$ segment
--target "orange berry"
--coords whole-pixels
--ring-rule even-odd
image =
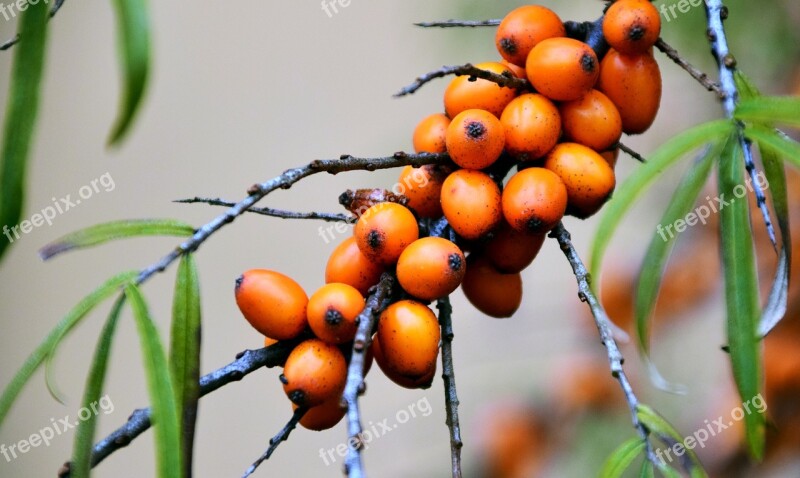
[[[661,26],[661,19],[657,8],[648,0],[618,0],[609,7],[605,14],[602,27],[604,36],[609,45],[616,50],[624,54],[637,54],[647,52],[659,38]]]
[[[415,128],[413,135],[413,144],[414,148],[417,153],[443,153],[446,151],[445,140],[445,135],[447,128],[450,123],[450,119],[445,115],[441,113],[437,113],[426,117]]]
[[[535,45],[545,39],[555,37],[562,37],[566,35],[562,20],[553,11],[545,7],[536,5],[526,5],[515,9],[507,14],[498,27],[495,39],[496,47],[503,58],[512,63],[520,66],[524,66],[528,55]]]
[[[377,329],[377,337],[380,342],[380,350],[385,366],[397,373],[411,379],[417,379],[426,376],[434,365],[438,356],[440,333],[438,320],[432,311],[422,303],[410,300],[401,300],[391,305],[381,314]]]
[[[420,377],[410,378],[402,375],[394,371],[387,363],[381,349],[380,342],[377,335],[373,339],[372,344],[370,348],[373,352],[375,360],[378,364],[379,368],[383,371],[385,376],[395,383],[405,388],[412,389],[427,389],[431,386],[436,373],[436,368],[437,362],[434,360],[428,372]]]
[[[524,94],[511,101],[504,110],[500,119],[506,134],[505,143],[507,152],[522,160],[533,160],[544,156],[555,146],[561,134],[561,120],[558,109],[550,100],[539,94]]]
[[[579,143],[597,151],[602,151],[610,148],[618,142],[622,133],[622,120],[620,114],[615,105],[606,95],[599,91],[593,89],[579,99],[574,101],[563,103],[559,106],[565,138],[574,142]]]
[[[501,197],[500,189],[490,176],[480,171],[458,170],[449,175],[443,185],[441,197],[441,201],[443,212],[449,223],[457,233],[466,239],[478,239],[493,229],[502,220]]]
[[[566,187],[568,198],[567,212],[579,218],[587,218],[599,210],[614,190],[615,184],[615,173],[608,163],[600,154],[585,146],[575,143],[561,143],[548,156],[545,161],[545,168],[555,172],[561,179]]]
[[[296,337],[306,328],[306,307],[309,299],[302,287],[291,278],[278,272],[260,269],[253,269],[245,272],[236,280],[235,295],[237,304],[247,321],[257,330],[264,335],[279,340],[288,340]]]
[[[367,295],[369,288],[378,283],[380,277],[384,270],[382,266],[371,261],[361,252],[354,236],[344,240],[331,254],[327,263],[325,274],[325,283],[343,283],[353,286],[363,295]]]
[[[265,337],[264,340],[264,347],[268,347],[275,344],[279,342],[278,340],[270,338],[271,337]]]
[[[511,227],[520,232],[527,233],[545,233],[554,227],[562,218],[566,210],[568,197],[567,189],[559,176],[551,171],[538,167],[532,167],[520,171],[512,176],[505,187],[502,197],[502,208],[505,219]]]
[[[428,237],[416,240],[404,250],[397,263],[397,278],[404,291],[417,298],[428,301],[434,300],[448,295],[458,287],[465,273],[466,263],[463,252],[451,241],[437,237]]]
[[[323,403],[328,400],[336,398],[343,391],[347,375],[347,364],[341,351],[334,345],[328,344],[318,339],[309,339],[296,346],[287,359],[281,378],[285,392],[292,402],[300,406],[312,407]]]
[[[442,185],[447,176],[452,172],[452,168],[445,165],[431,164],[415,168],[411,166],[405,166],[402,170],[397,184],[402,193],[408,200],[407,206],[415,212],[420,218],[440,218],[443,214],[440,201]]]
[[[340,396],[334,396],[333,398],[326,401],[319,405],[309,408],[298,423],[305,428],[314,431],[323,431],[332,428],[340,422],[346,413],[346,408],[340,407]],[[293,404],[293,411],[299,407],[295,404]]]
[[[470,303],[483,313],[494,318],[507,318],[512,316],[520,306],[522,297],[522,281],[519,273],[504,274],[496,270],[486,258],[481,256],[470,255],[468,259],[468,268],[461,286],[464,293]]]
[[[473,79],[469,76],[458,76],[451,81],[444,94],[444,105],[447,116],[453,118],[463,111],[470,109],[483,109],[499,117],[503,109],[516,95],[516,90],[512,88],[502,87],[493,82],[482,79]],[[499,74],[513,75],[512,71],[501,63],[493,62],[486,62],[473,65],[477,68]]]
[[[484,110],[470,109],[460,113],[454,118],[447,129],[446,136],[447,151],[454,162],[462,168],[479,170],[488,167],[498,159],[504,148],[505,142],[505,132],[502,125],[496,116]]]
[[[532,49],[527,59],[526,68],[529,81],[538,92],[553,100],[564,101],[576,100],[593,88],[599,75],[599,64],[596,54],[587,44],[571,38],[551,38],[542,41]]]
[[[387,202],[377,204],[369,208],[359,219],[354,228],[354,234],[359,248],[366,257],[375,262],[385,265],[390,265],[396,262],[405,247],[418,238],[418,227],[416,219],[409,209],[399,204]]]
[[[620,150],[618,147],[610,150],[602,151],[600,154],[608,163],[611,168],[614,169],[618,159]]]
[[[357,327],[356,319],[363,309],[365,304],[365,300],[359,291],[350,285],[339,283],[331,283],[321,287],[309,298],[307,313],[309,326],[317,337],[330,344],[341,344],[353,340]]]
[[[612,49],[606,55],[601,63],[600,72],[597,88],[605,94],[616,106],[621,116],[623,133],[632,134],[639,134],[649,129],[656,117],[660,105],[662,86],[660,70],[656,61],[649,52],[633,56],[623,55]]]
[[[486,245],[484,251],[485,256],[498,271],[505,273],[513,273],[520,272],[530,265],[538,254],[546,237],[545,233],[529,234],[517,231],[504,222],[500,229],[496,232],[494,236]]]
[[[526,71],[524,67],[524,60],[521,66],[517,65],[510,62],[504,59],[500,63],[506,67],[512,72],[515,77],[522,79],[527,79],[527,75]]]

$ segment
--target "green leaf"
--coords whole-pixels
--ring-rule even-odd
[[[171,335],[170,363],[173,383],[175,388],[175,402],[178,408],[178,416],[183,454],[184,477],[191,476],[194,436],[198,402],[200,394],[199,382],[200,374],[201,330],[201,311],[199,282],[196,265],[191,253],[182,257],[178,270],[175,287]]]
[[[705,144],[711,143],[728,136],[735,126],[728,120],[720,120],[702,124],[692,128],[678,135],[659,148],[654,154],[649,156],[647,163],[637,168],[634,172],[617,190],[611,200],[604,208],[604,212],[593,241],[591,267],[591,274],[595,279],[595,285],[600,277],[603,258],[608,245],[625,213],[632,207],[636,200],[644,191],[648,185],[666,169],[689,152]]]
[[[68,234],[45,246],[39,252],[42,259],[47,260],[58,254],[75,249],[90,247],[119,239],[144,236],[168,236],[187,237],[192,235],[195,231],[193,226],[179,221],[168,219],[144,219],[140,220],[121,220],[96,225]]]
[[[686,221],[695,204],[696,200],[711,173],[714,162],[721,152],[721,143],[718,143],[704,152],[690,168],[676,189],[649,245],[641,268],[636,288],[635,307],[634,312],[639,348],[648,365],[652,380],[659,388],[678,391],[676,387],[666,382],[659,374],[649,358],[650,342],[650,322],[656,303],[665,267],[677,239],[677,231],[673,231],[673,227],[679,220],[691,226],[697,223],[698,219],[704,223],[708,215],[701,212],[700,208],[694,213],[694,220]],[[709,206],[704,206],[706,211],[710,214]]]
[[[150,44],[150,24],[146,0],[114,0],[112,4],[115,11],[117,22],[117,36],[118,52],[122,65],[123,75],[123,89],[120,108],[108,141],[110,146],[118,145],[130,129],[143,98],[148,80],[151,57]]]
[[[749,122],[766,124],[781,123],[791,125],[796,127],[800,126],[800,98],[796,97],[758,97],[740,101],[734,113],[734,117],[739,120]]]
[[[759,146],[770,150],[775,154],[782,156],[783,158],[797,168],[800,168],[800,144],[792,139],[774,130],[758,126],[746,128],[745,133],[746,137],[754,141],[758,142]]]
[[[761,94],[757,87],[748,76],[741,72],[741,70],[736,70],[734,73],[734,78],[741,100],[744,101],[752,99],[761,96]]]
[[[21,15],[19,22],[20,40],[15,49],[11,73],[10,86],[6,107],[2,143],[0,150],[0,227],[12,228],[17,225],[21,217],[24,199],[24,187],[27,163],[35,131],[43,74],[46,43],[46,28],[48,17],[48,7],[43,1],[35,5],[31,4]],[[12,234],[4,229],[0,242],[0,259],[11,242]]]
[[[28,358],[5,389],[0,397],[0,426],[4,420],[8,412],[24,386],[49,354],[53,353],[55,348],[64,336],[78,324],[92,309],[115,292],[123,285],[131,281],[138,275],[138,271],[129,271],[111,278],[82,300],[65,316]]]
[[[660,455],[656,452],[656,458],[661,460],[659,471],[668,476],[673,476],[670,472],[666,471],[669,467],[666,462],[665,457],[669,462],[676,458],[680,459],[681,464],[686,470],[692,478],[707,478],[707,475],[693,449],[701,443],[697,443],[697,438],[689,437],[685,440],[670,423],[654,410],[648,406],[640,403],[637,407],[637,417],[647,428],[652,433],[668,447],[671,448],[678,444],[686,451],[678,457],[674,452],[668,450]],[[690,448],[687,445],[688,438],[693,438],[695,442]],[[675,476],[681,476],[675,472]]]
[[[738,141],[730,141],[722,155],[719,168],[719,196],[722,200],[720,211],[720,235],[725,283],[725,293],[727,309],[727,338],[734,378],[743,403],[760,394],[761,374],[760,339],[757,332],[759,315],[759,295],[753,242],[747,198],[736,198],[735,189],[744,186],[744,169]],[[744,419],[748,448],[753,457],[759,459],[763,456],[765,425],[763,413],[748,413]]]
[[[632,438],[621,445],[608,457],[603,466],[600,473],[600,478],[620,478],[636,458],[641,455],[645,448],[646,442],[640,438]]]
[[[640,472],[640,478],[655,478],[654,466],[649,460],[645,459],[642,463],[642,466]]]
[[[176,407],[174,390],[164,349],[155,325],[150,315],[145,302],[138,288],[133,284],[129,284],[124,291],[131,303],[139,335],[152,411],[152,420],[155,426],[155,443],[158,478],[176,478],[182,475],[182,463],[179,423]]]
[[[124,301],[125,296],[121,295],[115,303],[98,340],[84,392],[82,404],[85,409],[89,410],[96,409],[101,397],[107,371],[108,362],[113,338]],[[97,423],[97,414],[92,412],[86,420],[79,420],[77,427],[73,447],[73,451],[70,468],[70,477],[75,478],[89,478],[92,466],[91,460]]]

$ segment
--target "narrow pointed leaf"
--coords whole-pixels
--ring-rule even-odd
[[[191,477],[194,435],[198,402],[200,394],[199,383],[200,373],[201,329],[201,311],[199,281],[195,262],[191,253],[183,256],[179,265],[175,286],[172,321],[170,359],[171,372],[176,395],[175,402],[178,409],[178,417],[181,434],[181,443],[183,454],[184,477]]]
[[[655,473],[653,464],[649,460],[645,459],[642,464],[640,472],[640,478],[655,478]]]
[[[17,225],[21,217],[24,199],[24,189],[27,164],[34,135],[41,91],[46,45],[46,27],[48,16],[46,3],[42,2],[36,5],[30,4],[26,10],[20,13],[19,30],[21,41],[16,45],[12,66],[9,93],[5,110],[2,144],[0,148],[0,227],[7,227],[10,232],[7,236],[5,229],[0,239],[0,259],[11,243],[11,239],[17,239],[11,228]]]
[[[659,148],[654,154],[650,155],[647,162],[635,170],[633,174],[619,187],[610,201],[604,208],[604,212],[593,241],[591,264],[591,274],[597,282],[600,276],[603,258],[608,245],[624,215],[633,205],[649,184],[653,181],[667,168],[672,165],[688,153],[705,144],[711,143],[728,136],[734,127],[733,123],[726,119],[702,124],[685,131],[672,139]]]
[[[118,52],[121,63],[123,75],[123,84],[120,107],[108,141],[109,145],[117,145],[124,137],[130,128],[142,101],[146,88],[149,72],[151,59],[150,42],[150,23],[146,0],[114,0],[112,4],[117,18],[117,36]]]
[[[131,304],[139,335],[152,412],[152,418],[155,428],[155,442],[157,473],[158,478],[179,478],[182,472],[179,423],[176,408],[174,391],[166,355],[156,327],[151,317],[143,297],[135,284],[126,285],[125,294]]]
[[[24,386],[49,354],[53,353],[54,349],[67,333],[73,329],[94,307],[117,291],[120,287],[137,277],[138,271],[129,271],[111,278],[82,300],[67,314],[30,355],[0,396],[0,426]]]
[[[707,474],[692,447],[687,447],[683,437],[678,432],[670,423],[654,410],[648,406],[640,403],[637,408],[637,417],[647,428],[654,435],[669,448],[679,444],[686,450],[680,457],[673,454],[669,456],[674,460],[680,461],[680,465],[687,471],[692,478],[707,478]],[[659,471],[666,476],[672,476],[665,470],[669,468],[669,463],[664,459],[664,466],[659,466]],[[675,476],[680,476],[676,471]]]
[[[115,303],[98,340],[84,392],[82,404],[85,409],[90,410],[92,406],[96,407],[100,400],[107,372],[108,360],[111,350],[113,338],[124,301],[125,296],[121,295]],[[93,413],[86,419],[78,422],[73,445],[73,452],[70,467],[70,477],[75,478],[89,478],[92,467],[91,460],[98,416]]]
[[[632,438],[621,445],[608,457],[603,466],[600,473],[600,478],[620,478],[630,466],[636,458],[640,456],[645,449],[646,442],[640,438]]]
[[[796,97],[764,97],[762,96],[741,101],[734,113],[735,118],[742,121],[757,123],[768,124],[780,123],[800,127],[800,98]]]
[[[149,236],[169,236],[186,237],[191,236],[194,232],[193,226],[179,221],[167,219],[143,219],[141,220],[127,220],[115,221],[96,225],[68,234],[42,248],[39,253],[43,260],[47,260],[58,254],[75,249],[84,248],[98,245],[115,240],[134,237]]]
[[[745,133],[748,138],[759,143],[760,147],[770,150],[775,154],[780,155],[785,160],[789,162],[796,168],[800,168],[800,144],[788,137],[768,128],[754,126],[746,129]]]
[[[744,188],[744,169],[738,142],[730,141],[722,155],[719,168],[719,196],[722,201],[720,212],[720,235],[725,284],[725,293],[727,313],[727,334],[730,357],[734,377],[742,402],[748,401],[760,393],[761,375],[760,339],[758,335],[759,299],[754,249],[747,198],[736,198],[735,188]],[[744,419],[748,449],[753,457],[759,459],[763,456],[765,425],[763,414],[755,411],[746,415]]]

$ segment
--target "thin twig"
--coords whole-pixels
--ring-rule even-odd
[[[698,82],[709,91],[716,93],[718,97],[723,98],[724,94],[719,84],[713,81],[708,75],[692,65],[681,56],[676,49],[669,45],[660,37],[655,44],[655,47],[671,59],[678,65],[687,72]]]
[[[15,34],[15,36],[5,41],[4,43],[0,44],[0,51],[7,50],[19,42],[20,38],[20,34]],[[53,7],[49,13],[49,18],[52,19],[63,5],[66,0],[56,0]]]
[[[358,397],[365,392],[364,375],[365,355],[372,341],[372,336],[379,314],[387,306],[392,297],[395,281],[393,275],[384,272],[379,282],[372,290],[362,311],[357,318],[358,326],[353,345],[346,383],[342,398],[342,404],[347,406],[348,451],[345,461],[345,472],[349,478],[363,478],[365,475],[361,458],[362,438],[362,429],[360,413],[358,403]]]
[[[452,307],[448,296],[437,301],[437,306],[442,333],[442,363],[443,371],[442,376],[444,384],[446,411],[446,421],[450,434],[452,478],[461,478],[462,474],[461,465],[461,450],[463,446],[461,436],[458,412],[459,400],[457,394],[453,361],[452,344],[454,336],[452,324]]]
[[[646,163],[646,159],[640,154],[634,150],[624,144],[620,142],[616,145],[619,149],[638,161],[642,163]]]
[[[245,472],[241,477],[244,478],[251,476],[262,463],[270,458],[281,442],[286,441],[291,433],[308,410],[306,407],[298,407],[289,421],[274,437],[270,439],[268,448]]]
[[[289,211],[271,208],[264,208],[250,207],[247,212],[273,217],[288,219],[299,219],[320,220],[328,222],[355,222],[355,216],[346,214],[336,213],[308,212],[299,212]],[[233,207],[236,203],[218,198],[209,198],[195,197],[184,199],[174,200],[175,203],[183,203],[187,204],[200,203],[216,206]]]
[[[226,385],[240,380],[249,374],[264,367],[269,368],[282,365],[296,344],[290,341],[280,342],[268,347],[256,350],[246,350],[238,354],[235,360],[229,364],[200,378],[200,396],[204,396]],[[130,416],[125,424],[97,443],[92,450],[91,466],[94,467],[116,451],[128,445],[151,426],[151,408],[136,409]],[[66,478],[70,476],[70,463],[66,462],[58,472],[59,478]]]
[[[633,424],[641,438],[645,441],[647,458],[653,463],[657,465],[657,459],[653,452],[652,445],[648,439],[649,430],[638,418],[638,412],[639,401],[623,368],[624,359],[613,336],[608,315],[593,292],[590,285],[590,277],[586,268],[572,243],[570,234],[560,222],[550,233],[550,237],[556,239],[572,268],[578,284],[580,300],[588,304],[595,321],[601,340],[607,351],[607,355],[612,375],[619,383],[625,396],[632,418]]]
[[[727,42],[723,21],[728,17],[728,10],[721,0],[709,0],[705,1],[708,28],[707,35],[711,45],[712,51],[719,68],[720,83],[722,92],[722,101],[724,112],[727,118],[733,119],[739,95],[735,80],[736,62],[735,58],[730,52]],[[744,137],[744,123],[736,121],[738,141],[744,155],[745,166],[750,177],[755,198],[765,223],[765,227],[771,242],[777,254],[778,248],[775,232],[764,191],[758,179],[758,172],[753,158],[751,143]]]
[[[501,23],[501,19],[493,19],[478,21],[461,20],[449,19],[451,20],[424,22],[418,22],[413,25],[426,28],[436,28],[434,27],[442,28],[465,27],[486,27],[497,26]]]
[[[512,75],[500,74],[478,68],[473,65],[468,63],[463,65],[445,66],[439,69],[420,76],[411,84],[405,87],[392,96],[399,97],[409,95],[414,93],[427,83],[435,79],[451,75],[466,76],[487,80],[495,83],[502,87],[512,88],[522,90],[531,90],[531,86],[528,80],[516,77]]]

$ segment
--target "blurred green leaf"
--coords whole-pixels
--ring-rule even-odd
[[[179,221],[167,219],[144,219],[142,220],[121,220],[96,225],[68,234],[45,246],[39,252],[42,259],[47,260],[58,254],[75,249],[90,247],[119,239],[144,236],[167,236],[188,237],[195,233],[193,226]]]
[[[11,73],[10,88],[6,106],[2,143],[0,150],[0,227],[15,227],[20,219],[24,201],[26,168],[35,131],[43,74],[46,44],[46,28],[48,17],[48,9],[46,3],[42,2],[28,7],[20,13],[19,28],[20,40],[15,49]],[[4,229],[3,235],[0,239],[0,259],[12,242]]]
[[[120,109],[109,137],[108,143],[112,146],[118,145],[128,132],[142,101],[146,88],[151,60],[150,41],[150,24],[146,0],[114,0],[112,4],[115,11],[117,22],[117,38],[118,50],[123,72],[123,89]]]
[[[158,478],[179,478],[182,472],[182,461],[179,424],[175,400],[175,394],[166,355],[156,327],[152,320],[146,304],[138,288],[133,284],[129,284],[125,290],[126,297],[130,300],[139,335],[152,411],[152,420],[155,426],[155,444]]]
[[[620,445],[608,458],[601,469],[600,478],[619,478],[630,466],[635,459],[642,454],[645,449],[646,442],[640,438],[633,438]]]
[[[781,123],[796,126],[800,126],[800,98],[796,97],[753,97],[753,98],[741,100],[734,113],[736,119],[749,122],[766,124]]]
[[[650,183],[658,177],[665,169],[673,164],[689,152],[705,144],[711,143],[728,136],[734,128],[733,122],[726,120],[721,120],[701,124],[678,135],[660,147],[654,154],[650,155],[647,162],[635,170],[631,175],[617,190],[610,201],[604,208],[604,212],[593,241],[591,265],[591,274],[597,284],[599,279],[604,255],[610,241],[623,217]]]
[[[761,377],[760,339],[757,333],[759,310],[759,295],[752,232],[750,223],[749,206],[746,198],[736,197],[735,188],[744,188],[744,167],[738,141],[730,141],[722,155],[719,167],[719,196],[722,201],[720,208],[720,236],[725,283],[725,293],[727,309],[727,327],[728,345],[734,377],[742,402],[748,401],[760,393]],[[744,419],[748,449],[755,458],[760,459],[764,453],[764,416],[758,412],[745,415]]]
[[[201,311],[199,281],[196,265],[191,254],[187,254],[182,257],[178,270],[175,286],[171,335],[170,363],[173,382],[175,389],[183,454],[184,477],[191,476],[194,436],[198,402],[200,394],[199,382],[200,374],[201,328]]]
[[[745,131],[746,136],[751,140],[758,142],[760,147],[765,148],[782,157],[796,168],[800,168],[800,144],[788,137],[774,130],[758,126],[747,127]]]
[[[692,447],[686,447],[684,439],[670,423],[654,410],[648,406],[640,403],[637,408],[637,417],[647,428],[650,432],[656,436],[666,445],[671,448],[677,444],[684,448],[685,454],[680,455],[682,459],[681,463],[692,478],[707,478],[707,475]],[[673,476],[666,470],[670,468],[664,464],[664,467],[659,467],[659,471],[668,476]],[[674,476],[680,476],[676,472]]]
[[[107,371],[108,362],[113,338],[124,301],[125,296],[121,295],[115,303],[109,316],[101,332],[95,351],[84,392],[82,403],[83,407],[88,410],[95,409],[100,400]],[[89,478],[92,466],[91,460],[97,423],[97,414],[92,412],[86,420],[81,419],[78,423],[73,446],[73,452],[70,467],[70,477],[75,478]]]
[[[96,306],[115,292],[123,285],[131,281],[138,275],[138,271],[130,271],[115,276],[107,281],[78,303],[59,323],[30,355],[0,396],[0,426],[4,420],[8,412],[22,389],[47,356],[55,351],[55,348],[66,334],[71,330]]]
[[[649,460],[645,459],[642,463],[642,466],[640,472],[640,478],[655,478],[654,466]]]

